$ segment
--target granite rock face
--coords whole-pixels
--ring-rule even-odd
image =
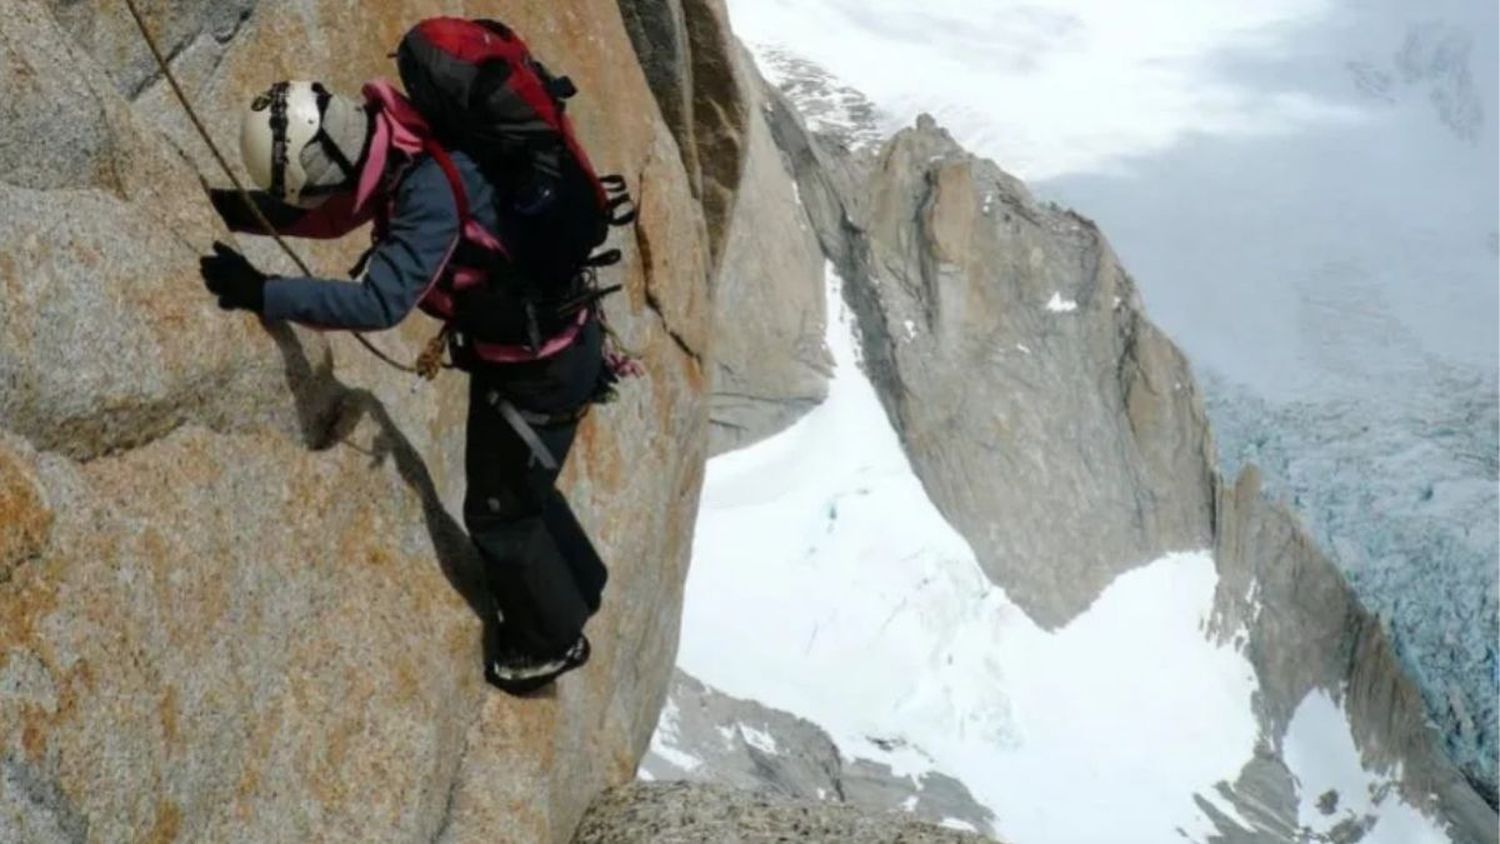
[[[1320,547],[1329,551],[1366,607],[1379,616],[1405,666],[1422,687],[1429,714],[1443,731],[1448,749],[1493,805],[1496,801],[1496,766],[1500,759],[1500,600],[1500,551],[1494,540],[1500,533],[1500,405],[1493,380],[1431,363],[1436,376],[1423,394],[1373,409],[1366,403],[1333,399],[1277,406],[1222,378],[1206,378],[1207,404],[1227,473],[1250,462],[1261,470],[1267,496],[1292,503]]]
[[[709,230],[710,251],[716,263],[722,255],[747,154],[747,130],[751,113],[747,84],[723,0],[620,0],[619,7],[646,77],[677,143],[694,195],[701,200]]]
[[[971,156],[927,116],[874,151],[810,130],[797,111],[802,100],[828,98],[795,75],[781,83],[798,98],[772,97],[773,134],[790,162],[821,247],[846,278],[846,295],[858,317],[865,365],[933,502],[971,543],[986,573],[1039,623],[1056,628],[1077,615],[1121,572],[1170,551],[1207,547],[1212,539],[1213,445],[1198,388],[1183,354],[1147,319],[1136,288],[1094,223],[1076,213],[1036,201],[1023,184],[991,162]]]
[[[747,136],[747,167],[715,284],[715,346],[711,454],[748,444],[783,429],[824,399],[832,361],[823,343],[827,316],[823,291],[825,261],[787,166],[776,146],[765,112],[766,93],[748,56],[744,57],[745,74],[756,81]]]
[[[867,368],[934,503],[970,542],[987,574],[1041,625],[1059,627],[1079,613],[1122,571],[1172,551],[1204,547],[1209,541],[1213,495],[1212,448],[1200,396],[1184,356],[1145,317],[1136,288],[1093,223],[1076,214],[1036,202],[1018,180],[965,152],[928,118],[890,140],[871,172],[860,271],[849,276],[851,302],[859,315]]]
[[[821,344],[825,319],[822,291],[823,258],[763,113],[767,92],[752,59],[731,38],[722,4],[714,0],[655,0],[621,3],[622,12],[656,98],[679,143],[685,165],[705,205],[718,267],[715,277],[715,346],[711,454],[751,443],[785,427],[825,397],[827,372],[831,363]],[[725,66],[720,57],[727,44],[731,61]]]
[[[803,117],[808,98],[823,99],[818,94],[826,85],[822,82],[809,90],[800,90],[792,78],[782,80],[778,87],[765,89],[765,114],[773,137],[796,181],[798,197],[824,253],[846,277],[861,269],[868,247],[862,236],[867,200],[866,186],[881,145],[848,146],[840,138],[827,136]],[[801,95],[794,98],[783,88],[790,88]]]
[[[937,772],[898,777],[888,765],[864,759],[845,759],[832,740],[820,727],[797,716],[720,692],[678,669],[674,674],[661,724],[641,765],[642,779],[661,781],[685,781],[774,794],[786,798],[846,805],[873,812],[900,812],[910,819],[988,831],[994,819],[993,813],[978,803],[962,782]]]
[[[154,69],[123,5],[17,0],[0,20],[0,531],[0,841],[232,840],[565,841],[595,793],[631,778],[656,720],[673,664],[681,593],[708,436],[711,274],[710,230],[670,128],[657,109],[614,2],[579,0],[505,10],[506,19],[583,91],[570,112],[601,170],[626,172],[640,200],[640,225],[617,239],[626,260],[612,271],[627,289],[606,304],[618,332],[644,357],[649,373],[587,422],[564,477],[566,492],[612,568],[604,612],[591,623],[594,660],[546,696],[521,702],[483,683],[474,560],[460,525],[465,380],[456,374],[419,388],[341,336],[302,332],[219,311],[200,284],[196,261],[223,232],[203,194],[202,181],[224,183]],[[385,54],[413,20],[457,8],[412,0],[359,9],[312,0],[141,5],[213,135],[234,154],[238,108],[274,79],[317,74],[342,91],[394,70]],[[372,340],[397,358],[411,361],[436,326],[419,316]],[[364,245],[359,235],[299,249],[316,269],[338,276]],[[242,237],[248,252],[268,270],[290,267],[271,245]],[[730,123],[715,138],[726,147],[737,143]]]
[[[767,794],[747,794],[723,787],[686,783],[658,784],[638,783],[611,791],[588,811],[574,841],[578,844],[698,844],[705,841],[726,844],[769,844],[792,841],[827,842],[868,842],[872,844],[960,844],[993,840],[971,833],[957,831],[859,808],[789,800]]]
[[[875,155],[844,148],[808,131],[788,99],[773,100],[772,124],[777,141],[792,163],[803,201],[824,250],[847,280],[846,294],[859,319],[864,362],[933,502],[969,541],[989,576],[1039,623],[1056,628],[1077,615],[1121,572],[1171,551],[1205,547],[1211,540],[1213,490],[1212,443],[1196,383],[1183,356],[1145,316],[1135,286],[1094,224],[1078,214],[1034,201],[1025,186],[992,163],[967,154],[929,118],[896,135]]]
[[[1216,596],[1214,627],[1219,636],[1239,635],[1261,685],[1255,702],[1263,733],[1259,759],[1275,759],[1295,709],[1313,690],[1325,692],[1344,708],[1365,765],[1379,770],[1399,770],[1402,794],[1410,803],[1448,821],[1454,842],[1494,842],[1500,834],[1495,813],[1444,752],[1416,684],[1406,675],[1378,618],[1361,606],[1344,577],[1285,506],[1269,502],[1262,494],[1259,472],[1251,466],[1231,486],[1222,487],[1217,505],[1214,552],[1221,578]],[[1289,777],[1254,780],[1234,792],[1236,805],[1296,805]],[[1222,823],[1225,833],[1244,833],[1235,824]],[[1280,819],[1282,826],[1297,819],[1294,811]]]

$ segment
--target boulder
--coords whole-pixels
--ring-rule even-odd
[[[680,670],[676,670],[660,724],[641,766],[641,778],[650,781],[685,781],[767,793],[797,800],[845,804],[870,812],[901,812],[911,819],[987,831],[992,828],[994,813],[978,803],[963,783],[938,771],[899,775],[887,764],[864,759],[846,759],[825,731],[809,721],[754,701],[735,698],[707,685]]]
[[[766,794],[691,783],[656,784],[638,783],[609,792],[586,815],[574,840],[576,844],[685,844],[710,841],[725,844],[771,844],[790,841],[865,842],[872,844],[961,844],[993,840],[979,835],[909,820],[890,813],[865,810],[850,806],[791,800]]]

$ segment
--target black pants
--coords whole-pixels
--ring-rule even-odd
[[[463,520],[485,564],[488,584],[504,621],[500,631],[505,646],[539,656],[559,655],[577,640],[587,619],[598,610],[607,573],[567,502],[554,486],[558,471],[545,469],[498,409],[499,399],[507,399],[519,409],[539,414],[565,415],[586,405],[596,390],[602,364],[601,330],[591,322],[572,347],[545,361],[471,368],[465,463],[467,485]],[[560,466],[564,462],[576,434],[577,420],[532,426]]]

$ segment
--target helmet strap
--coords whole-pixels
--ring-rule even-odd
[[[272,135],[270,192],[278,198],[283,198],[285,187],[285,177],[288,158],[288,143],[287,138],[289,125],[288,112],[288,102],[289,82],[280,82],[273,85],[269,92],[271,101],[269,123]]]
[[[351,182],[358,176],[358,171],[355,166],[347,157],[343,151],[321,126],[313,140],[319,143],[330,160],[343,172],[346,182]]]
[[[318,131],[313,138],[322,148],[324,152],[343,174],[346,182],[351,182],[357,178],[358,170],[335,140],[327,133],[325,120],[328,108],[335,96],[320,83],[314,82],[311,87],[315,96],[320,123]],[[367,128],[367,138],[369,133]]]

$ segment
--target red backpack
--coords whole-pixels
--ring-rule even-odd
[[[499,251],[487,258],[486,283],[434,291],[438,314],[477,342],[525,344],[534,353],[609,290],[597,290],[591,270],[619,261],[620,251],[593,252],[605,241],[610,226],[629,224],[636,216],[622,176],[597,176],[565,113],[565,101],[577,92],[570,79],[553,75],[532,55],[524,41],[499,21],[446,18],[425,19],[405,34],[395,55],[407,96],[425,120],[436,142],[428,146],[448,175],[463,217],[468,215],[467,202],[445,150],[460,150],[473,159],[496,189]]]

